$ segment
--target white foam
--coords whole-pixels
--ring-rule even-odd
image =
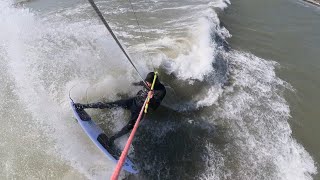
[[[75,86],[71,93],[75,100],[85,102],[92,102],[103,99],[108,100],[114,100],[118,98],[117,92],[128,94],[134,94],[134,88],[126,86],[128,83],[137,80],[131,67],[124,58],[111,38],[102,38],[107,33],[97,21],[74,21],[66,20],[58,14],[51,14],[47,19],[40,19],[26,9],[13,9],[8,2],[0,2],[0,22],[1,26],[0,41],[2,47],[5,51],[11,75],[15,81],[17,87],[16,92],[35,122],[39,123],[39,127],[54,143],[51,148],[46,149],[48,153],[67,162],[75,170],[89,179],[101,179],[110,176],[114,167],[92,143],[82,131],[80,127],[70,119],[72,115],[69,105],[68,94],[70,88]],[[293,139],[288,121],[290,116],[290,111],[287,103],[283,97],[283,89],[291,89],[290,85],[278,78],[275,73],[276,63],[258,58],[253,55],[236,51],[225,52],[226,59],[230,60],[233,81],[233,85],[225,91],[220,88],[221,84],[212,85],[206,93],[195,97],[192,103],[199,107],[216,105],[216,109],[212,108],[212,117],[208,118],[208,122],[213,122],[217,119],[223,119],[228,126],[226,139],[230,141],[221,152],[211,141],[207,143],[208,154],[206,161],[210,164],[204,173],[198,176],[203,179],[312,179],[311,175],[317,172],[314,161],[304,148]],[[190,25],[190,32],[184,37],[174,38],[169,36],[153,43],[156,48],[164,47],[172,51],[162,52],[153,57],[157,67],[164,65],[168,73],[175,73],[179,79],[188,81],[197,80],[202,81],[214,71],[212,64],[217,51],[221,52],[212,39],[212,32],[217,33],[224,37],[228,37],[228,31],[218,28],[219,20],[213,10],[200,12],[208,18],[201,18],[191,25],[183,21],[188,19],[181,19],[180,25]],[[157,129],[157,135],[161,137],[166,133],[173,130],[174,126],[170,124],[164,125],[167,129]],[[145,73],[150,68],[142,55],[137,63]],[[118,130],[125,122],[116,120],[114,130]],[[119,111],[112,115],[121,118],[124,114]],[[74,12],[64,12],[68,15],[82,11],[75,10]],[[7,163],[6,167],[10,168],[14,164]],[[215,7],[225,7],[219,3]],[[237,167],[229,166],[236,163]]]
[[[228,7],[229,4],[230,6],[231,2],[228,0],[216,0],[211,2],[210,1],[209,6],[210,6],[215,8],[224,9]]]
[[[177,24],[181,27],[189,27],[187,32],[182,32],[182,37],[179,38],[167,36],[148,44],[148,49],[160,50],[166,57],[157,57],[166,60],[161,63],[167,71],[167,73],[174,73],[179,79],[186,80],[198,80],[203,81],[205,76],[214,71],[212,64],[213,64],[218,50],[216,42],[214,40],[214,36],[219,35],[222,39],[230,36],[229,32],[224,28],[218,28],[219,24],[220,23],[216,13],[211,9],[202,7],[201,13],[196,13],[186,19],[184,18],[178,19],[166,23],[172,24],[173,28]]]
[[[168,73],[175,73],[179,78],[184,80],[191,79],[196,79],[203,80],[204,75],[205,75],[213,70],[212,63],[214,60],[214,42],[212,42],[210,37],[211,27],[210,23],[204,19],[199,20],[199,27],[195,28],[193,32],[189,32],[191,33],[190,37],[196,39],[188,39],[190,47],[184,48],[186,47],[179,47],[174,48],[173,52],[179,52],[177,57],[171,61],[167,62],[166,66]],[[172,40],[163,43],[173,47],[178,45]]]
[[[0,34],[0,42],[5,42],[5,49],[7,57],[10,74],[14,79],[17,88],[15,90],[21,100],[24,104],[27,111],[31,113],[34,121],[38,123],[38,127],[45,133],[47,137],[56,143],[46,150],[50,155],[54,155],[58,159],[62,158],[66,163],[71,165],[74,169],[85,176],[89,179],[101,179],[110,176],[114,167],[114,163],[107,159],[93,144],[83,132],[78,125],[73,123],[71,110],[69,106],[67,95],[69,88],[74,85],[79,86],[76,88],[84,88],[94,81],[99,90],[92,94],[99,96],[105,96],[105,92],[110,94],[109,99],[116,98],[116,94],[109,93],[117,90],[119,92],[127,92],[129,88],[124,88],[133,78],[126,62],[119,66],[119,62],[125,62],[121,54],[115,50],[112,44],[108,50],[113,52],[110,59],[107,52],[95,53],[101,49],[107,49],[104,44],[100,44],[91,40],[93,35],[97,38],[106,32],[101,32],[97,34],[88,34],[88,29],[79,28],[79,23],[69,25],[62,22],[59,24],[49,24],[39,19],[32,13],[25,9],[14,9],[1,2],[0,6],[3,10],[0,15],[1,19],[1,27],[5,27]],[[81,92],[75,91],[74,97],[80,100]],[[77,41],[72,37],[76,36],[81,41]],[[93,101],[99,97],[92,97]],[[107,71],[109,76],[104,76]],[[101,89],[107,90],[102,93]],[[115,67],[120,68],[115,71]],[[119,56],[114,59],[113,56]]]
[[[211,106],[216,103],[217,103],[217,101],[220,95],[222,94],[223,90],[220,86],[213,86],[206,92],[208,93],[203,96],[205,97],[201,99],[196,102],[196,104],[197,108],[205,106]]]
[[[220,179],[236,179],[239,177],[247,179],[312,179],[312,175],[317,173],[316,167],[312,158],[304,148],[293,139],[291,129],[288,121],[290,117],[290,112],[289,107],[282,94],[285,89],[291,89],[291,86],[277,77],[274,70],[276,63],[272,61],[266,61],[251,54],[233,51],[228,54],[230,62],[233,66],[232,71],[234,80],[233,89],[220,97],[221,99],[218,110],[213,112],[214,118],[223,119],[224,124],[228,124],[229,130],[225,133],[229,142],[222,151],[209,144],[208,149],[213,154],[219,153],[222,154],[222,159],[215,160],[213,156],[208,160],[214,164],[212,168],[208,168],[206,173],[199,176],[203,179],[209,179],[213,177]],[[236,167],[230,166],[230,164],[241,164]]]

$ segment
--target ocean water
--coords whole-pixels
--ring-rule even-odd
[[[319,113],[318,109],[320,100],[318,94],[320,85],[319,76],[319,64],[320,20],[320,9],[317,7],[302,1],[281,0],[279,1],[249,1],[244,0],[235,2],[222,14],[221,19],[234,37],[228,40],[233,48],[251,52],[261,57],[275,60],[280,63],[280,68],[277,69],[278,76],[291,84],[295,90],[284,95],[289,104],[291,112],[291,117],[289,122],[293,131],[293,135],[306,149],[311,154],[319,169],[320,155],[320,142],[317,140],[320,135],[318,131],[319,123]],[[319,173],[314,179],[320,179]]]
[[[132,175],[122,172],[121,179],[312,179],[317,172],[316,163],[311,155],[292,133],[292,128],[289,123],[292,116],[291,107],[285,95],[295,92],[296,88],[288,81],[281,78],[276,71],[283,66],[275,60],[260,57],[251,52],[230,46],[227,42],[232,35],[219,19],[218,14],[223,14],[231,2],[218,0],[201,0],[167,1],[153,0],[132,2],[141,26],[141,34],[128,1],[99,1],[98,4],[114,31],[130,53],[143,76],[155,68],[159,70],[161,79],[168,88],[168,94],[161,108],[147,116],[141,125],[130,152],[130,156],[137,164],[140,170],[140,175]],[[69,103],[68,93],[78,102],[112,101],[133,95],[140,89],[129,84],[140,79],[122,54],[87,2],[73,0],[68,1],[0,1],[0,67],[1,71],[0,80],[0,111],[2,119],[0,149],[0,179],[102,179],[109,178],[115,166],[93,145],[73,118]],[[111,110],[90,110],[89,112],[109,136],[125,125],[129,113],[121,109]],[[125,146],[126,136],[115,142],[120,146]]]

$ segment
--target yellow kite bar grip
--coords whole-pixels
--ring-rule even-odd
[[[158,72],[155,72],[154,77],[151,88],[152,89],[148,92],[153,91],[155,82],[157,77]],[[147,113],[147,111],[150,99],[149,95],[148,93],[147,101],[145,107],[144,113]]]

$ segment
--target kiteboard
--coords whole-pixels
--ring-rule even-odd
[[[71,99],[71,106],[74,114],[78,122],[87,135],[88,135],[93,142],[109,159],[116,163],[117,163],[120,157],[121,153],[121,151],[115,147],[115,145],[109,147],[107,144],[109,138],[106,135],[101,128],[97,125],[95,123],[87,113],[84,109],[77,109],[75,106],[73,101]],[[134,166],[133,162],[128,158],[127,157],[123,166],[123,169],[131,173],[137,174],[139,172],[138,171]]]

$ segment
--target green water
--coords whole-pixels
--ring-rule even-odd
[[[319,132],[320,123],[319,119],[320,115],[319,106],[320,108],[320,79],[320,9],[311,5],[299,1],[281,0],[254,0],[242,0],[238,1],[232,1],[232,5],[221,15],[221,20],[233,36],[228,40],[233,48],[253,53],[258,56],[268,59],[274,60],[280,63],[280,67],[277,72],[278,76],[291,84],[296,91],[292,93],[288,92],[286,98],[290,105],[291,113],[291,124],[293,131],[293,136],[302,144],[315,160],[319,170],[320,156],[320,130]],[[320,179],[319,173],[314,179]]]

